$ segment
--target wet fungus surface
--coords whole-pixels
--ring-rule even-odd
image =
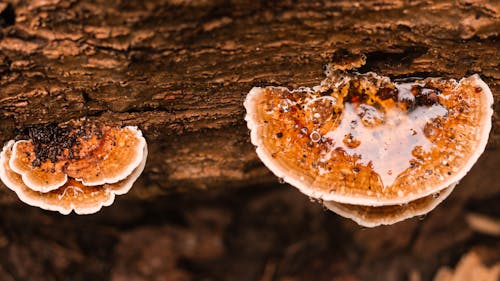
[[[144,169],[147,155],[146,143],[140,130],[136,127],[129,126],[121,128],[109,126],[84,120],[79,120],[57,125],[52,124],[28,128],[15,140],[9,141],[4,147],[0,157],[0,177],[6,186],[17,193],[18,197],[25,203],[45,209],[67,214],[73,210],[78,214],[85,214],[94,213],[100,210],[102,206],[108,206],[113,203],[115,195],[126,194]]]
[[[348,213],[359,217],[361,212],[372,218],[384,213],[398,214],[399,219],[370,221],[356,220],[362,224],[370,225],[385,224],[423,213],[409,210],[430,210],[447,196],[456,183],[465,175],[485,149],[491,125],[493,97],[488,87],[476,74],[458,81],[438,78],[413,79],[393,82],[387,77],[380,76],[372,72],[363,74],[338,70],[328,70],[326,79],[318,86],[311,88],[300,88],[292,91],[282,87],[253,88],[247,96],[244,104],[247,111],[246,120],[251,133],[252,143],[257,146],[258,156],[273,173],[312,198],[333,202],[330,209],[344,216]],[[369,216],[367,209],[376,215]]]

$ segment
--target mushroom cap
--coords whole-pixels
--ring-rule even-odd
[[[48,192],[57,189],[62,186],[67,182],[67,175],[58,169],[56,171],[56,163],[52,163],[51,161],[46,161],[37,167],[33,167],[32,162],[35,153],[31,141],[24,140],[13,143],[12,152],[13,157],[10,157],[9,165],[13,172],[22,175],[22,181],[31,189],[35,191]]]
[[[452,185],[433,194],[417,199],[401,205],[369,206],[346,204],[333,201],[323,201],[325,207],[341,216],[351,219],[360,225],[366,227],[374,227],[382,225],[389,225],[417,216],[425,215],[427,213],[431,211],[451,194],[456,184]]]
[[[372,206],[394,205],[403,204],[435,193],[459,181],[470,169],[485,149],[491,125],[493,96],[490,90],[477,74],[459,81],[436,78],[428,78],[411,82],[391,82],[389,78],[372,73],[348,73],[336,70],[328,73],[327,77],[320,85],[313,88],[301,88],[292,91],[282,87],[253,88],[248,94],[244,103],[247,113],[245,119],[251,132],[251,141],[255,145],[258,156],[272,172],[310,197],[348,204]]]
[[[129,126],[122,128],[105,128],[103,134],[100,144],[95,150],[93,150],[89,159],[85,159],[74,161],[70,161],[66,171],[69,176],[79,181],[88,186],[100,185],[108,183],[115,183],[124,179],[129,176],[132,172],[141,162],[144,158],[144,147],[147,145],[141,131],[135,126]]]
[[[58,189],[66,183],[68,176],[82,182],[83,185],[92,186],[115,183],[128,177],[144,158],[143,154],[146,143],[141,132],[137,127],[129,126],[122,128],[117,128],[105,126],[99,126],[72,124],[75,141],[70,145],[65,145],[63,141],[43,146],[38,144],[43,148],[37,150],[33,140],[24,140],[16,142],[13,147],[9,165],[14,172],[22,175],[23,182],[31,189],[35,191],[46,192]],[[44,152],[48,150],[55,151],[57,155],[46,157],[41,162],[37,155],[38,150]]]
[[[145,166],[147,155],[147,146],[143,146],[143,157],[138,165],[129,176],[122,180],[115,183],[96,186],[86,186],[81,182],[71,178],[62,186],[57,189],[46,192],[35,191],[25,184],[21,175],[12,170],[9,164],[12,154],[12,149],[15,145],[15,141],[11,140],[4,147],[0,155],[0,178],[8,188],[16,192],[21,201],[33,206],[39,207],[46,210],[57,211],[63,214],[68,214],[73,210],[78,214],[91,214],[97,212],[104,206],[108,206],[113,203],[115,196],[127,193],[142,172]]]

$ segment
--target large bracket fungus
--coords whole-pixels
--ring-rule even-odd
[[[338,70],[326,70],[327,77],[319,86],[292,90],[282,87],[253,88],[247,96],[244,104],[247,114],[245,118],[259,157],[272,172],[310,197],[325,201],[326,207],[365,226],[389,224],[430,211],[447,196],[458,182],[470,169],[485,149],[491,125],[493,97],[489,88],[476,74],[458,81],[439,78],[409,79],[393,82],[387,77],[380,76],[372,72],[363,74]]]
[[[0,178],[8,188],[16,192],[19,198],[25,203],[48,210],[58,211],[63,214],[68,214],[73,210],[78,214],[87,214],[94,213],[100,210],[102,206],[108,206],[113,203],[115,195],[120,195],[128,192],[145,167],[147,152],[146,142],[140,130],[136,127],[129,126],[121,128],[109,126],[84,120],[79,120],[57,125],[53,124],[28,128],[25,135],[16,141],[12,140],[5,145],[0,156]]]

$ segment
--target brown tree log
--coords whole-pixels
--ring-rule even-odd
[[[373,1],[361,2],[281,1],[277,3],[246,1],[119,1],[112,4],[108,1],[15,1],[1,6],[2,36],[0,43],[1,76],[0,109],[0,141],[4,142],[14,137],[16,128],[83,117],[97,118],[106,122],[136,125],[142,128],[149,144],[150,154],[146,171],[133,193],[140,196],[153,196],[178,188],[208,188],[222,186],[246,186],[275,180],[260,163],[248,141],[242,101],[253,85],[279,85],[290,87],[317,85],[323,78],[322,66],[330,61],[335,50],[343,49],[367,55],[367,64],[361,69],[395,77],[418,76],[441,76],[458,79],[473,73],[480,73],[498,98],[500,89],[499,52],[500,13],[498,3],[468,1],[458,2],[439,1],[435,2]],[[491,139],[491,147],[500,141],[498,118]]]

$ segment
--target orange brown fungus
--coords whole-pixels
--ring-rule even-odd
[[[459,82],[437,78],[415,79],[411,81],[391,82],[389,78],[372,73],[361,74],[334,70],[327,73],[327,77],[320,85],[313,88],[301,88],[291,91],[282,87],[252,88],[245,101],[247,125],[251,131],[252,143],[257,146],[257,152],[262,161],[279,177],[291,184],[307,195],[318,199],[356,205],[379,206],[403,204],[427,196],[455,184],[472,166],[484,149],[491,126],[492,102],[491,91],[476,74]]]
[[[108,126],[83,120],[57,125],[53,124],[28,128],[18,141],[10,141],[4,148],[2,152],[0,170],[0,177],[6,185],[17,193],[21,200],[29,204],[50,210],[55,210],[65,214],[73,210],[77,213],[82,214],[97,212],[102,206],[110,205],[113,201],[115,194],[124,194],[129,190],[144,168],[147,154],[146,144],[141,132],[135,127],[127,127],[121,128]]]
[[[324,201],[324,206],[328,209],[347,218],[349,218],[366,227],[373,227],[381,225],[389,225],[416,216],[424,215],[433,209],[445,199],[446,199],[453,190],[456,185],[453,185],[433,194],[400,205],[368,206],[340,203],[333,201]]]

